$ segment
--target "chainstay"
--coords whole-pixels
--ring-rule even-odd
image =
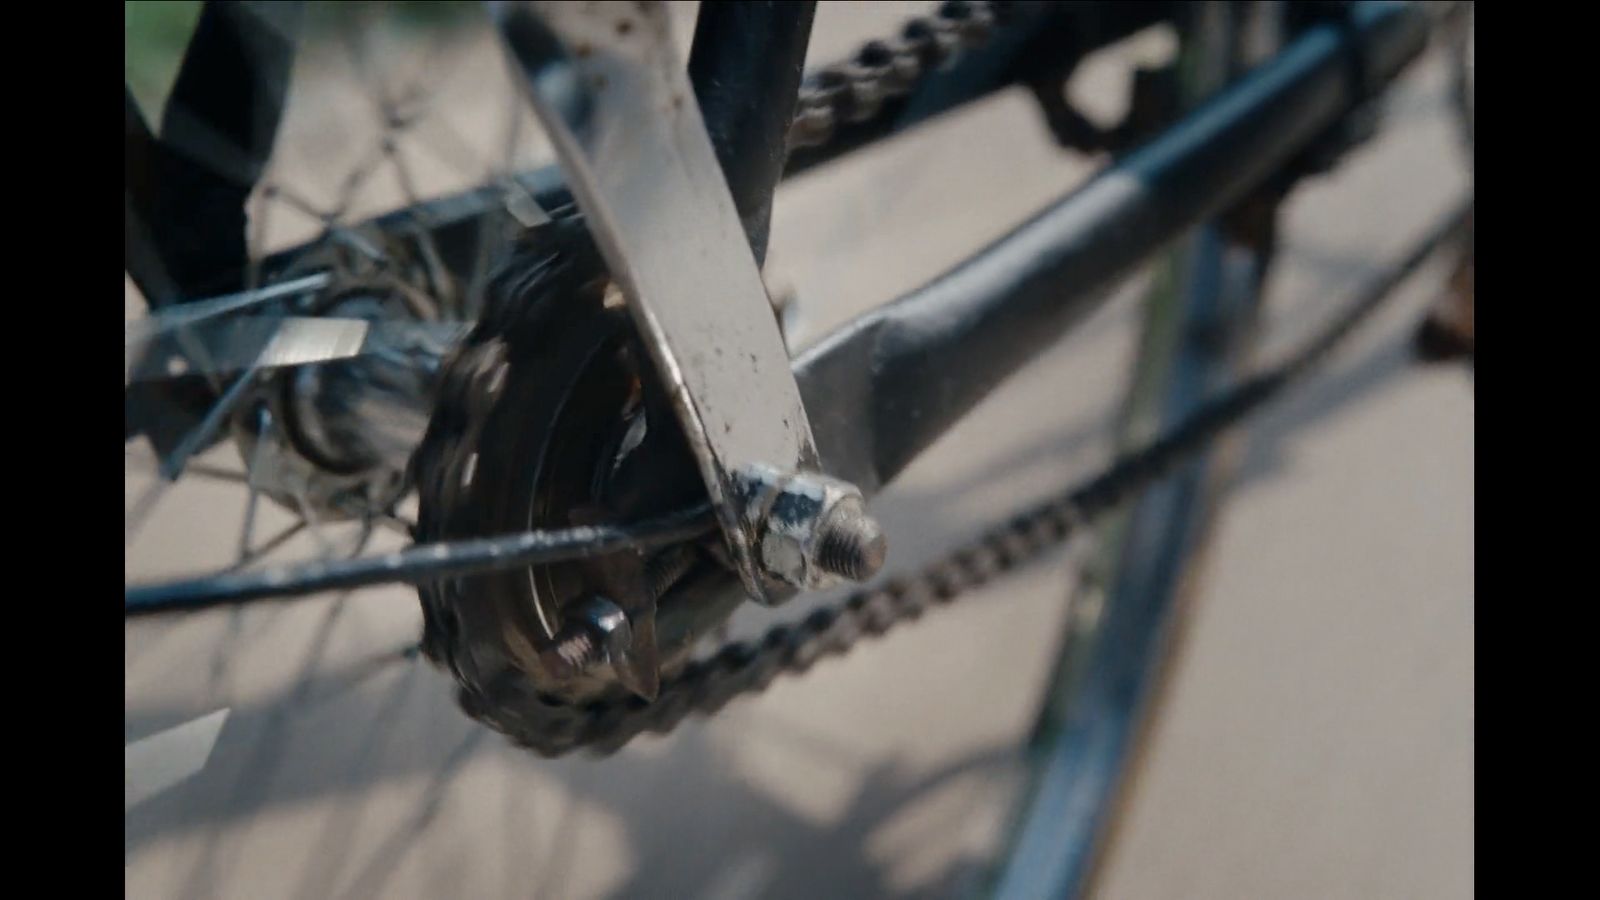
[[[712,715],[736,697],[760,692],[780,676],[802,674],[823,658],[842,655],[867,638],[882,636],[897,625],[917,620],[923,613],[948,604],[1037,559],[1081,529],[1088,522],[1129,501],[1308,374],[1438,249],[1463,235],[1471,207],[1470,201],[1436,226],[1408,256],[1365,288],[1362,294],[1295,353],[1207,403],[1159,439],[1123,457],[1080,486],[1021,513],[920,570],[857,593],[836,604],[818,609],[799,621],[773,626],[760,641],[730,643],[665,680],[654,703],[632,698],[583,706],[543,705],[539,723],[520,722],[513,740],[544,756],[561,756],[581,749],[608,755],[643,733],[666,734],[691,715]],[[463,695],[467,712],[481,718],[486,713]]]

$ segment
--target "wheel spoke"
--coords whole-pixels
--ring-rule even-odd
[[[356,250],[373,261],[381,264],[388,262],[387,255],[363,236],[338,222],[338,213],[324,212],[308,201],[277,184],[268,187],[272,197],[281,201],[286,206],[314,221],[324,229],[329,239],[336,240]]]
[[[191,456],[198,452],[220,428],[227,417],[247,395],[249,388],[253,386],[260,372],[258,368],[250,368],[239,376],[210,409],[199,425],[188,434],[164,463],[160,472],[162,478],[169,482],[176,480]]]
[[[224,483],[247,484],[249,479],[246,473],[216,465],[192,460],[185,468],[185,475],[204,478]],[[125,455],[125,462],[133,466],[132,470],[141,474],[154,475],[159,464],[157,459],[143,451],[127,451]]]
[[[386,146],[389,140],[388,135],[383,135],[367,154],[363,156],[347,175],[341,187],[338,199],[331,217],[335,219],[342,219],[348,214],[360,190],[387,159]]]
[[[150,513],[161,497],[170,483],[163,480],[158,477],[142,492],[125,518],[125,546],[130,545]]]
[[[405,537],[410,538],[415,530],[416,523],[396,514],[388,513],[379,513],[373,516],[373,522]]]
[[[308,200],[297,193],[290,190],[280,183],[273,183],[265,186],[263,190],[263,197],[278,201],[320,224],[326,225],[335,218],[333,214],[321,210]]]
[[[274,424],[273,415],[270,410],[262,408],[257,417],[256,443],[251,451],[248,472],[249,489],[242,524],[236,563],[236,567],[244,565],[251,555],[256,512],[264,473],[269,460],[269,434]]]
[[[235,568],[244,565],[251,556],[257,509],[261,490],[252,482],[249,484],[245,506],[242,516],[241,528],[235,562]]]
[[[246,290],[256,290],[260,288],[261,268],[266,255],[265,251],[268,217],[274,204],[268,201],[274,196],[264,189],[256,201],[253,215],[247,208],[247,215],[249,219],[249,231],[247,237]]]
[[[309,533],[319,547],[319,558],[326,560],[336,555],[334,544],[324,533],[320,519],[313,509],[303,490],[297,488],[293,493],[293,498],[303,521],[309,526]]]
[[[516,91],[510,92],[511,104],[504,158],[502,168],[506,173],[515,172],[516,166],[517,151],[521,141],[522,122],[525,111],[525,107],[521,97]]]
[[[230,574],[236,574],[303,532],[311,534],[324,565],[332,561],[356,563],[379,527],[410,537],[416,524],[392,511],[349,510],[360,526],[352,559],[340,560],[349,546],[339,530],[330,531],[322,499],[302,485],[278,484],[272,488],[300,517],[260,543],[262,479],[273,479],[268,423],[242,474],[193,460],[227,430],[229,421],[256,393],[272,366],[247,350],[261,341],[224,339],[222,335],[281,327],[300,299],[328,289],[350,255],[339,253],[329,268],[284,279],[282,267],[267,259],[268,226],[273,207],[281,204],[314,222],[322,230],[320,245],[341,244],[378,264],[376,275],[395,286],[416,319],[466,318],[470,284],[487,276],[489,259],[485,251],[469,267],[449,268],[428,217],[416,213],[432,181],[425,176],[431,156],[473,179],[500,185],[507,210],[529,206],[519,218],[543,212],[528,187],[512,175],[526,133],[525,110],[513,91],[511,118],[504,131],[504,164],[498,164],[499,148],[444,126],[424,128],[439,112],[436,100],[446,79],[459,70],[435,65],[452,43],[437,40],[402,58],[377,52],[388,44],[358,22],[341,30],[359,86],[381,122],[378,144],[362,152],[331,192],[314,195],[282,186],[283,167],[270,153],[287,92],[288,56],[261,61],[246,52],[231,60],[218,52],[241,31],[238,10],[213,12],[207,20],[207,39],[191,46],[181,92],[175,93],[162,121],[161,136],[177,138],[184,161],[243,191],[241,231],[232,232],[244,249],[228,293],[186,303],[181,282],[175,287],[173,308],[155,312],[126,328],[128,355],[166,356],[184,363],[170,372],[145,371],[144,378],[205,376],[214,390],[194,407],[197,412],[154,459],[155,479],[131,505],[127,538],[129,543],[172,483],[185,474],[248,487]],[[377,234],[350,221],[351,212],[373,192],[373,174],[389,167],[416,230],[400,225],[407,252],[427,272],[428,288],[405,281]],[[239,129],[245,110],[222,103],[222,95],[235,89],[256,92],[248,100],[272,104],[271,129],[265,136]],[[266,311],[272,321],[240,325],[241,317]],[[264,65],[273,71],[254,73],[261,82],[245,86],[244,73]],[[401,136],[423,141],[423,151],[399,146]],[[229,83],[206,91],[207,72]]]
[[[376,113],[383,122],[387,123],[393,107],[383,79],[374,76],[365,36],[375,30],[370,11],[363,9],[358,13],[353,27],[339,29],[339,40],[344,46],[353,65],[357,82]]]
[[[186,468],[186,474],[224,482],[239,484],[248,484],[248,479],[245,474],[198,462],[190,462]]]
[[[453,298],[458,290],[455,282],[444,265],[428,221],[419,211],[423,206],[414,180],[397,143],[388,139],[385,143],[385,150],[400,188],[416,225],[415,235],[432,284],[443,298]],[[437,319],[440,312],[429,297],[427,307],[433,312],[422,318]],[[408,294],[421,293],[412,289]]]
[[[354,559],[359,557],[365,550],[375,532],[375,523],[373,517],[367,516],[361,520],[359,532],[351,550],[347,555],[347,559]]]
[[[189,458],[207,446],[226,418],[248,394],[260,371],[255,367],[243,373],[210,408],[201,422],[182,438],[177,446],[158,468],[157,478],[141,497],[126,520],[125,542],[131,543],[147,517],[166,490],[184,470]]]
[[[252,563],[264,557],[277,549],[307,528],[306,520],[299,519],[286,526],[258,547],[253,548],[241,554],[238,560],[225,571],[230,573],[241,571]]]

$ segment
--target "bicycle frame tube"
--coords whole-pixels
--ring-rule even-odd
[[[857,484],[868,495],[881,488],[997,385],[1098,307],[1121,277],[1194,225],[1230,206],[1273,175],[1361,100],[1349,71],[1352,59],[1362,61],[1365,84],[1385,84],[1426,45],[1426,16],[1408,4],[1369,2],[1353,6],[1349,24],[1313,27],[1278,55],[1144,146],[953,270],[926,285],[845,325],[796,360],[795,369],[826,471]]]
[[[815,0],[759,0],[752,2],[702,4],[687,68],[708,133],[759,266],[765,259],[774,191],[782,176],[787,155],[786,136],[794,112],[815,10]]]

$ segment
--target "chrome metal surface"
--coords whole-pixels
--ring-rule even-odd
[[[877,573],[887,553],[883,530],[867,515],[860,490],[846,482],[824,476],[784,472],[769,466],[752,466],[737,474],[749,527],[758,539],[763,569],[794,587],[814,591],[836,586],[843,579],[862,581]]]
[[[299,296],[323,289],[331,283],[332,276],[325,272],[318,272],[259,288],[205,300],[200,300],[159,310],[127,326],[125,340],[130,356],[146,342],[161,334],[217,317],[237,313],[273,300]]]
[[[458,323],[383,321],[338,317],[262,316],[203,322],[178,328],[177,332],[129,345],[125,357],[125,378],[128,382],[153,381],[188,375],[223,375],[254,367],[263,370],[334,362],[361,356],[388,354],[397,346],[423,346],[440,348],[432,355],[439,356],[467,332],[468,326]]]
[[[368,332],[368,322],[356,319],[295,317],[252,317],[203,322],[180,328],[175,334],[148,341],[129,344],[125,356],[126,378],[128,382],[166,379],[186,375],[218,375],[236,372],[254,366],[265,369],[347,359],[360,353]]]
[[[857,497],[836,505],[828,512],[821,523],[815,563],[823,571],[851,581],[861,582],[869,579],[879,572],[887,558],[887,540],[881,526],[866,512],[864,502]]]
[[[763,577],[754,535],[738,506],[734,473],[756,464],[790,472],[816,469],[817,457],[809,422],[767,294],[682,64],[673,48],[666,9],[659,3],[629,4],[521,2],[496,5],[499,28],[555,147],[574,194],[673,400],[746,592],[758,600],[769,600],[775,588]]]

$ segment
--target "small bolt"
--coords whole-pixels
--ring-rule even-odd
[[[881,569],[886,559],[887,547],[886,537],[877,522],[867,514],[860,501],[846,500],[834,506],[820,527],[815,564],[824,571],[857,582],[868,580]]]
[[[786,471],[759,463],[740,470],[742,513],[757,537],[762,575],[803,590],[829,589],[843,579],[862,581],[870,578],[882,568],[887,552],[887,541],[879,525],[868,515],[860,490],[847,482],[818,473]],[[771,606],[783,599],[775,596],[761,600]]]
[[[540,661],[558,678],[567,678],[583,673],[604,660],[617,658],[632,642],[631,627],[625,613],[613,602],[603,596],[594,596],[575,608],[569,620],[554,637],[552,644],[540,653]]]

